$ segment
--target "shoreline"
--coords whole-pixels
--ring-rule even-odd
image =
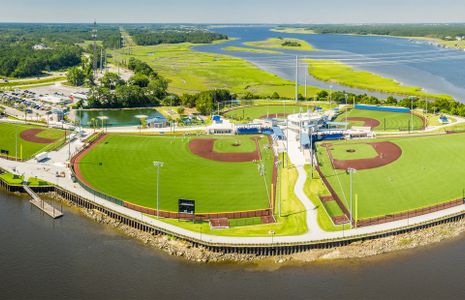
[[[169,255],[178,257],[190,262],[208,264],[234,263],[240,265],[273,266],[274,268],[283,266],[302,265],[321,262],[333,262],[351,259],[363,259],[406,250],[410,250],[433,245],[438,245],[440,242],[460,238],[465,235],[465,219],[441,224],[431,227],[397,235],[384,237],[372,240],[354,242],[348,245],[326,249],[314,249],[288,255],[262,256],[254,254],[242,254],[218,252],[212,251],[202,246],[195,246],[190,242],[166,235],[147,233],[124,224],[95,209],[87,209],[79,207],[73,203],[62,198],[54,193],[48,193],[44,198],[56,201],[63,201],[66,207],[76,209],[82,215],[100,224],[110,227],[118,232],[134,239],[151,248],[160,250]]]

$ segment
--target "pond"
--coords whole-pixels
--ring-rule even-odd
[[[106,121],[107,126],[123,127],[124,126],[135,126],[140,124],[140,120],[135,116],[143,115],[148,117],[149,120],[155,118],[161,121],[166,121],[166,119],[161,113],[154,109],[148,108],[141,108],[137,109],[108,109],[86,110],[75,110],[75,116],[76,120],[80,120],[80,125],[86,127],[90,127],[91,125],[92,119],[96,119],[99,123],[97,124],[101,125],[101,121],[97,119],[99,116],[105,116],[109,119]]]

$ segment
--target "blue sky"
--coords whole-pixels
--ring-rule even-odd
[[[0,22],[88,22],[95,19],[100,22],[139,22],[162,23],[173,22],[212,23],[362,23],[427,22],[465,22],[465,0],[248,0],[162,0],[52,0],[0,0]]]

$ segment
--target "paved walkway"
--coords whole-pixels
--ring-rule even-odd
[[[180,228],[143,215],[143,214],[115,204],[97,196],[81,187],[79,184],[72,182],[69,169],[65,165],[68,160],[68,147],[65,147],[58,151],[50,153],[50,160],[43,163],[38,163],[33,160],[26,162],[17,162],[0,159],[0,166],[8,171],[25,175],[27,177],[37,177],[56,184],[89,200],[136,219],[139,219],[150,224],[178,234],[214,243],[229,244],[272,244],[271,236],[267,237],[231,237],[208,235]],[[348,230],[341,232],[325,232],[318,226],[317,219],[317,214],[314,206],[305,194],[303,190],[304,184],[307,176],[303,166],[307,160],[298,148],[298,143],[296,139],[296,134],[290,131],[289,147],[290,149],[289,156],[293,164],[297,166],[299,176],[294,190],[298,198],[301,200],[307,211],[307,222],[309,230],[307,233],[297,236],[275,236],[273,239],[275,244],[280,243],[308,242],[352,236],[369,233],[377,232],[423,222],[428,220],[453,214],[461,211],[465,211],[465,205],[460,206],[434,213],[391,223]],[[74,153],[82,145],[80,141],[74,141],[71,145],[71,152]],[[66,178],[59,178],[54,175],[58,172],[66,172]]]

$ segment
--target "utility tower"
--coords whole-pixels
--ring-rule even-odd
[[[96,72],[97,70],[98,59],[97,46],[97,25],[95,20],[94,22],[92,31],[93,49],[93,71]]]

